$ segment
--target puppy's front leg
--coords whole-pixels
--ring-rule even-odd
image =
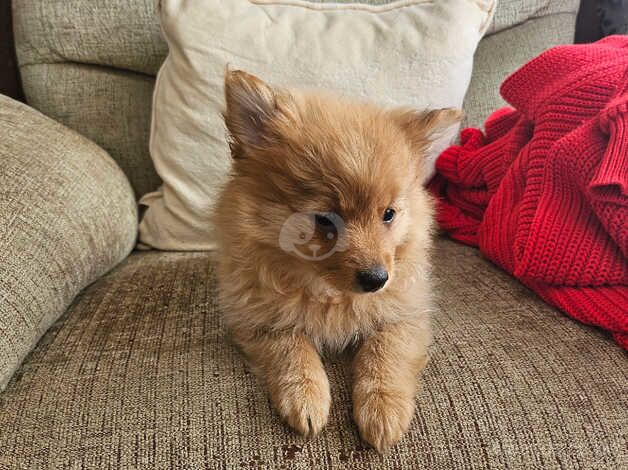
[[[255,372],[268,388],[272,404],[289,425],[303,435],[313,435],[319,432],[327,422],[331,401],[329,383],[320,358],[313,344],[303,334],[293,333],[271,333],[260,335],[233,335],[236,341],[244,351]]]
[[[353,414],[362,438],[372,445],[380,452],[384,452],[401,438],[408,428],[414,413],[416,395],[418,384],[418,375],[424,368],[428,360],[427,351],[431,339],[429,324],[425,322],[403,322],[386,325],[365,340],[358,351],[354,360],[353,371],[354,380],[353,391]]]

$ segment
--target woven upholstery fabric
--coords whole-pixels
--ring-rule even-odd
[[[95,66],[61,63],[57,64],[41,64],[22,67],[21,74],[29,105],[94,141],[110,154],[127,175],[138,197],[158,186],[161,182],[151,162],[148,145],[154,79],[146,75]]]
[[[531,20],[507,30],[484,38],[480,43],[475,55],[474,71],[464,104],[465,119],[461,127],[481,127],[486,117],[496,109],[506,105],[499,93],[499,86],[506,77],[535,56],[556,45],[573,43],[575,30],[576,12],[546,16]],[[498,11],[504,4],[503,0],[498,3]]]
[[[475,250],[441,238],[436,244],[436,276],[440,312],[434,316],[436,338],[431,362],[425,373],[416,416],[407,437],[384,458],[361,443],[351,419],[348,358],[327,358],[333,401],[329,424],[318,437],[308,441],[289,430],[272,411],[265,394],[227,339],[216,305],[214,272],[208,253],[133,253],[122,265],[83,292],[67,312],[42,339],[0,398],[0,468],[97,468],[101,469],[176,468],[236,468],[469,469],[474,468],[615,469],[627,467],[628,406],[626,356],[608,336],[596,329],[580,325],[535,299],[530,292],[481,258]]]
[[[79,291],[105,273],[127,256],[136,240],[137,217],[132,190],[124,174],[104,151],[90,141],[22,104],[0,95],[0,390],[4,386],[18,365],[52,323],[63,313]]]
[[[34,64],[68,62],[101,65],[155,75],[167,53],[167,46],[161,34],[158,18],[155,12],[156,0],[73,0],[12,0],[15,43],[20,67]]]
[[[556,15],[566,14],[573,15],[575,22],[575,16],[578,11],[580,0],[499,0],[498,8],[493,23],[487,33],[489,35],[512,27],[533,19]],[[520,44],[511,44],[511,47],[515,48],[520,46]],[[572,35],[567,42],[571,43],[574,39]],[[536,42],[538,38],[531,37],[526,39],[529,41],[533,38]]]

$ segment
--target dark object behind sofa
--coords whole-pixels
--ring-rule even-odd
[[[24,102],[24,97],[20,82],[13,39],[12,27],[11,0],[0,0],[0,94],[4,94]]]
[[[604,36],[616,34],[628,34],[628,0],[599,0],[598,13],[600,21],[601,34]]]

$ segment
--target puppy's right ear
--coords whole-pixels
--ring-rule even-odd
[[[395,120],[407,136],[412,147],[418,155],[434,153],[438,154],[447,147],[457,131],[463,116],[462,111],[455,108],[443,108],[420,112],[410,109],[401,109],[393,110],[393,116]]]
[[[241,70],[227,70],[225,77],[225,88],[226,110],[223,115],[227,128],[236,144],[246,147],[259,147],[264,140],[271,137],[270,129],[273,120],[285,116],[284,108],[289,96],[285,91],[275,89],[258,78]]]

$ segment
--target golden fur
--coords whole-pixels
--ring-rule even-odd
[[[218,271],[221,309],[231,334],[268,390],[274,407],[290,426],[305,435],[318,433],[327,421],[331,401],[328,380],[319,355],[324,350],[338,351],[353,343],[358,347],[353,366],[353,413],[362,437],[382,453],[400,439],[407,429],[413,415],[418,373],[424,368],[431,339],[429,320],[430,300],[429,261],[432,202],[422,186],[423,157],[435,135],[460,119],[460,112],[450,109],[420,113],[405,109],[388,110],[327,95],[275,89],[243,71],[228,71],[225,79],[226,101],[225,121],[230,134],[233,163],[232,174],[217,202],[215,220],[220,236]],[[342,248],[322,260],[307,259],[281,247],[282,228],[293,214],[336,213],[343,219]],[[386,285],[375,293],[365,293],[356,288],[356,272],[377,264],[384,266],[390,276]],[[324,252],[333,250],[341,235],[331,240],[318,228],[312,235],[312,242]],[[393,222],[384,225],[382,215],[388,207],[396,210]]]

